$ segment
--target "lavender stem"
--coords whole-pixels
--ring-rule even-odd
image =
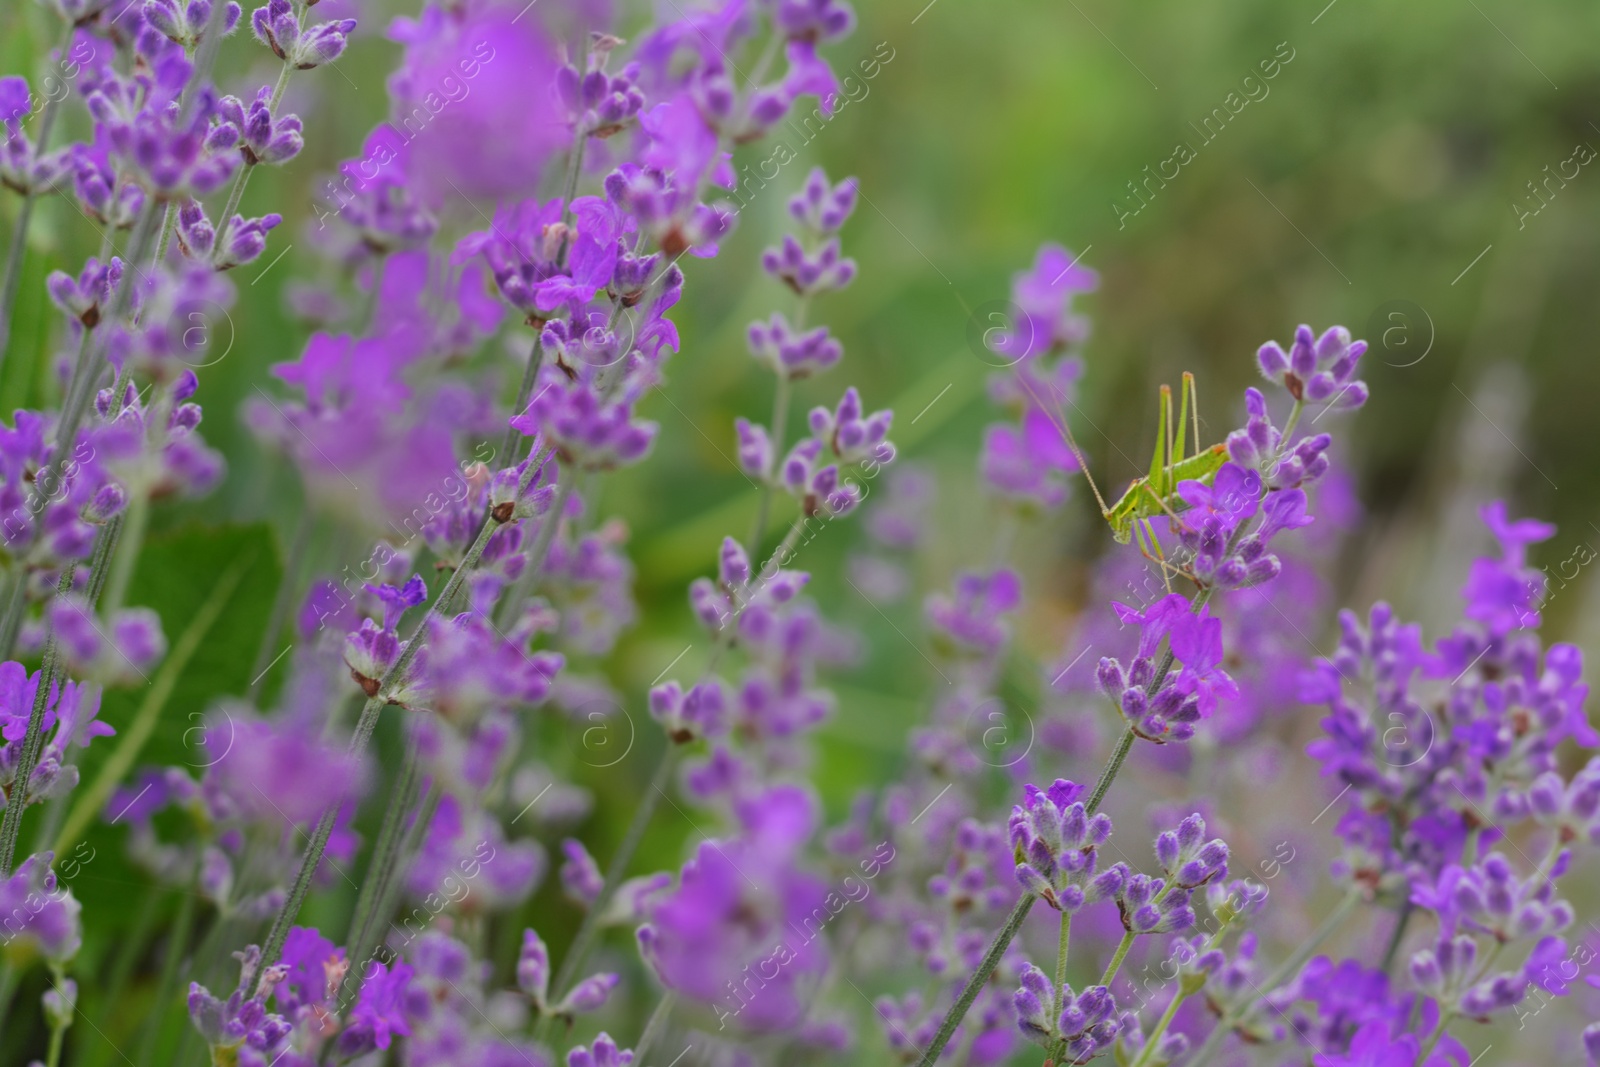
[[[3,275],[0,279],[0,366],[2,368],[9,340],[11,320],[20,283],[22,262],[25,254],[27,236],[36,195],[31,191],[23,194],[8,250]],[[60,103],[66,97],[64,92],[60,97],[48,97],[41,113],[35,146],[37,153],[45,150],[57,116]],[[71,44],[75,27],[69,20],[57,52],[64,55]]]
[[[680,746],[673,744],[665,752],[624,836],[608,866],[601,890],[588,909],[584,919],[572,941],[551,986],[556,1003],[568,993],[578,970],[591,947],[598,930],[599,919],[622,881],[633,855],[640,844],[679,759]]]
[[[53,630],[46,642],[42,663],[36,678],[36,690],[31,711],[16,766],[12,786],[0,825],[0,878],[11,875],[23,810],[26,806],[29,780],[36,767],[43,745],[45,712],[55,672],[57,653],[57,641]],[[57,586],[58,595],[70,589],[76,565],[67,565]]]
[[[364,753],[375,728],[380,711],[390,700],[392,685],[401,680],[426,641],[428,624],[443,604],[452,600],[457,590],[479,561],[491,536],[504,524],[491,513],[486,515],[475,540],[437,598],[432,602],[409,642],[380,680],[376,692],[364,702],[348,750],[354,754]],[[292,924],[309,892],[311,882],[328,844],[340,806],[335,804],[324,811],[312,834],[304,857],[283,907],[275,919],[263,948],[261,968],[263,973],[277,961]],[[520,487],[524,490],[538,470],[538,465],[531,463]]]

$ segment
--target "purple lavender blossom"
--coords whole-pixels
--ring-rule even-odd
[[[568,838],[561,843],[565,858],[559,873],[564,890],[568,898],[585,907],[591,907],[598,899],[603,887],[603,877],[596,861],[580,841]]]
[[[1288,353],[1277,342],[1268,342],[1260,347],[1257,358],[1261,373],[1270,381],[1281,383],[1296,401],[1325,402],[1328,407],[1355,408],[1362,406],[1368,397],[1368,388],[1363,381],[1352,379],[1357,363],[1367,347],[1366,341],[1352,341],[1348,330],[1338,326],[1329,328],[1319,338],[1307,325],[1300,325]]]
[[[633,398],[626,396],[616,400],[604,398],[594,386],[569,381],[560,372],[553,369],[543,377],[525,411],[511,418],[510,425],[527,436],[537,435],[553,443],[564,463],[590,470],[604,470],[636,463],[647,455],[658,431],[657,423],[633,418]]]
[[[792,380],[804,378],[829,369],[843,357],[843,346],[831,336],[826,325],[801,332],[796,331],[781,313],[774,313],[768,322],[757,321],[751,324],[747,332],[748,342],[752,355],[772,369],[774,373]]]
[[[247,164],[283,164],[298,155],[304,145],[301,120],[295,115],[274,114],[272,107],[272,87],[263,85],[247,105],[231,95],[218,100],[218,113],[223,120],[236,126],[241,133],[240,150]]]
[[[638,63],[630,63],[618,74],[608,74],[605,68],[610,52],[621,41],[608,35],[596,34],[592,45],[585,73],[569,63],[556,72],[555,85],[561,102],[566,109],[574,140],[590,136],[605,139],[620,133],[634,121],[645,104],[645,95],[636,83],[640,70]]]
[[[289,0],[271,0],[268,4],[253,11],[251,21],[253,33],[278,57],[296,69],[305,70],[332,62],[343,53],[356,24],[354,19],[333,20],[302,28],[299,16]]]
[[[19,958],[24,951],[31,949],[53,963],[60,964],[72,959],[81,945],[81,906],[67,887],[60,885],[52,868],[54,853],[44,852],[27,858],[9,877],[0,880],[0,914],[6,917],[0,932],[0,947]]]
[[[27,196],[51,192],[62,184],[69,172],[70,149],[41,151],[23,131],[23,123],[35,109],[34,98],[25,79],[17,76],[0,77],[0,131],[5,135],[0,141],[0,183]]]
[[[870,465],[874,471],[893,462],[897,451],[887,438],[894,412],[885,410],[866,415],[856,388],[849,387],[833,412],[820,405],[809,414],[811,436],[796,443],[780,466],[781,483],[801,504],[804,514],[838,516],[854,510],[864,496],[859,485],[842,477],[841,469],[855,464]]]
[[[537,18],[520,18],[521,4],[490,2],[459,12],[438,4],[425,5],[419,19],[395,18],[388,35],[406,48],[402,64],[389,81],[393,117],[412,147],[413,177],[425,202],[435,205],[457,197],[483,196],[505,199],[534,193],[548,158],[569,144],[570,134],[556,90],[557,60]]]
[[[210,17],[213,0],[187,0],[186,4],[174,0],[144,0],[142,12],[146,24],[186,49],[193,50],[200,42]],[[224,35],[231,34],[236,28],[242,12],[240,5],[229,0],[223,13],[221,31]]]
[[[987,484],[1006,496],[1044,510],[1054,509],[1066,501],[1067,491],[1064,476],[1079,469],[1076,458],[1067,446],[1062,432],[1046,413],[1030,405],[1024,414],[1020,428],[1007,424],[993,424],[986,430],[980,461],[980,470]]]
[[[391,968],[375,961],[368,966],[357,1002],[351,1010],[344,1029],[339,1036],[337,1046],[340,1054],[349,1057],[361,1056],[371,1051],[388,1049],[395,1036],[408,1036],[411,1032],[403,1009],[414,970],[404,963],[395,963]]]
[[[589,1046],[579,1045],[570,1050],[567,1057],[567,1067],[628,1067],[634,1060],[633,1050],[620,1050],[615,1042],[609,1035],[602,1031]]]
[[[1021,986],[1014,996],[1019,1028],[1024,1036],[1047,1049],[1062,1041],[1070,1063],[1085,1063],[1111,1044],[1119,1029],[1116,1003],[1108,988],[1099,985],[1087,987],[1080,992],[1067,988],[1060,991],[1061,1009],[1058,1017],[1052,1018],[1051,1011],[1056,1001],[1057,991],[1045,972],[1029,964],[1020,977]]]
[[[22,664],[12,661],[0,663],[0,774],[0,781],[7,803],[31,804],[69,792],[78,782],[78,769],[72,764],[71,747],[87,747],[95,737],[115,735],[114,728],[96,719],[101,705],[98,688],[69,681],[51,680],[43,709],[42,730],[47,738],[25,786],[19,787],[16,777],[24,740],[43,674],[38,670],[30,676]]]
[[[741,835],[729,841],[703,844],[682,871],[678,888],[652,901],[649,922],[637,932],[642,952],[665,984],[687,996],[711,1005],[720,1017],[757,1032],[794,1027],[804,1015],[803,983],[825,967],[826,951],[820,939],[824,929],[846,901],[798,865],[798,851],[811,834],[815,820],[812,801],[797,787],[776,787],[739,805]]]
[[[1097,872],[1098,846],[1104,844],[1113,830],[1110,818],[1102,813],[1089,817],[1079,799],[1084,787],[1060,778],[1047,790],[1027,785],[1025,805],[1014,808],[1009,825],[1010,840],[1019,858],[1016,870],[1018,882],[1058,911],[1076,912],[1086,905],[1117,896],[1128,874],[1126,866],[1119,863]]]

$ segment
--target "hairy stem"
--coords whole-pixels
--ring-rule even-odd
[[[1097,984],[1109,987],[1120,969],[1137,935],[1130,930],[1125,932],[1100,978]]]
[[[27,564],[19,559],[14,562],[12,574],[9,579],[5,607],[0,619],[0,659],[9,659],[18,635],[26,604],[26,592],[28,581]]]
[[[1200,1067],[1211,1059],[1235,1028],[1249,1019],[1264,998],[1300,969],[1327,937],[1331,935],[1362,896],[1359,890],[1351,889],[1306,942],[1301,945],[1256,987],[1259,996],[1241,1006],[1236,1005],[1226,1011],[1186,1067]]]
[[[772,451],[774,470],[764,482],[761,489],[757,512],[750,539],[750,550],[759,553],[761,542],[766,530],[778,466],[781,462],[785,436],[791,387],[788,376],[780,372],[776,380],[772,418],[769,436]]]
[[[946,1015],[928,1048],[917,1062],[916,1067],[929,1067],[935,1063],[981,989],[988,981],[1036,898],[1030,893],[1020,900],[987,950],[977,970],[969,979],[954,1005]],[[1126,760],[1137,735],[1130,724],[1108,759],[1085,806],[1088,815],[1097,811]],[[1146,690],[1147,695],[1155,694],[1170,671],[1175,658],[1169,647]],[[1196,600],[1191,610],[1197,614],[1210,599],[1213,589],[1209,587]]]
[[[660,800],[671,780],[671,775],[679,760],[680,746],[673,744],[665,752],[622,840],[608,865],[601,890],[587,912],[565,955],[551,987],[557,1004],[567,994],[598,932],[600,919],[623,880],[632,857],[642,840]]]
[[[529,358],[525,367],[512,408],[512,416],[520,415],[528,407],[533,388],[543,364],[542,330],[538,330],[535,335]],[[515,428],[508,425],[499,454],[494,458],[502,465],[510,465],[519,461],[523,440],[531,440]]]
[[[1049,1018],[1054,1026],[1061,1013],[1065,995],[1071,921],[1071,912],[1062,908],[1060,918],[1054,992]],[[1050,1052],[1049,1060],[1053,1063],[1060,1061],[1064,1048],[1064,1040],[1058,1038]]]
[[[1160,1043],[1161,1038],[1170,1026],[1178,1010],[1189,995],[1180,985],[1179,991],[1175,993],[1167,1008],[1146,1040],[1144,1047],[1133,1062],[1132,1067],[1142,1067],[1150,1061]]]
[[[123,606],[148,527],[150,504],[148,497],[141,493],[136,495],[127,507],[119,532],[120,544],[110,558],[108,576],[103,579],[105,601],[104,612],[108,617]]]
[[[416,745],[407,739],[405,758],[387,808],[353,915],[347,943],[349,960],[354,969],[357,984],[364,979],[367,962],[380,923],[379,906],[385,895],[385,889],[397,865],[404,837],[405,816],[416,799],[419,775],[419,761]]]
[[[275,648],[295,595],[299,561],[306,556],[315,524],[312,509],[308,506],[303,509],[297,522],[280,581],[251,671],[251,681],[246,695],[250,703],[257,704],[263,690],[265,677],[276,655]]]
[[[491,536],[504,524],[487,514],[476,538],[438,597],[434,599],[409,641],[378,683],[376,690],[363,704],[348,750],[358,755],[364,752],[375,728],[381,709],[390,702],[393,685],[405,679],[406,672],[426,641],[428,624],[439,611],[441,605],[450,601],[468,574],[475,568]],[[325,810],[313,830],[306,852],[283,907],[276,917],[263,947],[261,974],[276,963],[290,928],[305,901],[314,875],[326,850],[340,807],[335,803]],[[530,482],[537,468],[531,464],[523,482]]]
[[[574,490],[576,479],[576,471],[562,470],[558,479],[557,491],[549,509],[541,519],[540,526],[521,573],[499,607],[497,622],[502,627],[508,627],[535,588],[539,574],[561,523],[566,506]],[[530,470],[538,469],[538,462],[530,463]]]
[[[56,668],[57,648],[56,634],[52,631],[46,641],[41,666],[36,677],[36,690],[30,716],[22,742],[13,780],[0,824],[0,879],[11,874],[24,809],[27,803],[28,784],[43,748],[45,712]],[[70,588],[75,566],[70,564],[64,571],[57,588],[58,596]]]
[[[635,1062],[644,1063],[646,1055],[665,1031],[671,1013],[676,1003],[676,994],[672,989],[668,989],[663,992],[661,999],[652,1013],[640,1038],[633,1050]]]

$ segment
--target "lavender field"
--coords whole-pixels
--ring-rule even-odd
[[[273,0],[10,0],[0,11],[0,757],[0,1067],[800,1067],[851,1064],[975,1067],[1477,1067],[1600,1064],[1600,743],[1584,663],[1600,652],[1600,467],[1593,438],[1600,273],[1600,12],[1573,3],[1092,0]]]

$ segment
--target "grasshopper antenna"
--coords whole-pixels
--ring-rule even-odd
[[[1064,412],[1058,404],[1055,410],[1057,428],[1061,431],[1063,439],[1079,464],[1080,469],[1094,496],[1103,516],[1109,517],[1111,511],[1090,472],[1086,457],[1073,436]]]
[[[1018,381],[1033,400],[1041,412],[1045,413],[1060,434],[1073,455],[1090,487],[1103,516],[1109,519],[1110,509],[1090,473],[1085,454],[1076,441],[1071,431],[1062,406],[1059,402],[1047,407],[1028,383],[1025,377],[1019,376]]]

